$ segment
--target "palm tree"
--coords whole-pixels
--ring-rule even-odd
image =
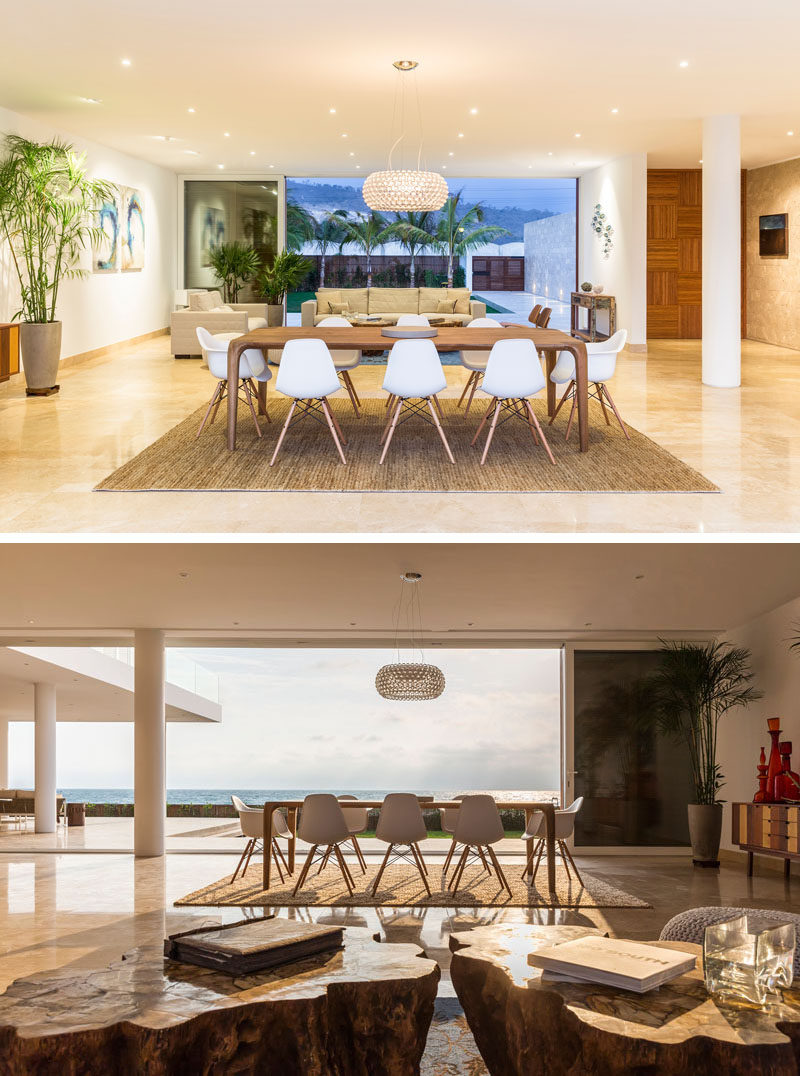
[[[461,204],[462,190],[449,197],[441,211],[436,230],[436,244],[439,249],[448,258],[447,287],[453,287],[454,258],[463,255],[468,251],[509,233],[504,227],[483,224],[484,214],[482,205],[478,203],[463,211]]]
[[[410,285],[414,288],[416,267],[415,262],[416,255],[422,250],[432,246],[434,242],[435,216],[432,211],[424,211],[416,212],[410,211],[402,214],[398,213],[395,231],[396,236],[401,244],[408,252],[410,256]]]
[[[304,244],[314,238],[315,234],[316,222],[314,217],[307,209],[296,202],[287,198],[286,207],[286,249],[297,252],[301,250]]]
[[[328,214],[316,223],[314,238],[320,257],[320,270],[319,285],[322,289],[325,285],[326,257],[329,249],[334,247],[341,248],[346,239],[346,233],[343,226],[343,222],[347,215],[345,210],[337,210]]]
[[[341,244],[340,249],[348,242],[353,242],[365,253],[366,260],[367,287],[372,287],[372,266],[371,259],[376,249],[382,246],[397,235],[397,223],[390,223],[380,213],[372,211],[368,216],[362,213],[357,213],[355,219],[342,218],[342,226],[345,232],[345,238]]]

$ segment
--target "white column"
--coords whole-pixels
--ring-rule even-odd
[[[0,717],[0,788],[7,789],[10,787],[9,764],[9,720]]]
[[[137,856],[158,856],[164,854],[166,798],[165,748],[166,744],[164,674],[165,670],[164,637],[161,630],[142,629],[135,632],[134,728],[134,851]]]
[[[56,689],[53,683],[35,683],[34,688],[34,782],[35,804],[35,833],[54,833],[56,828]]]
[[[741,184],[740,120],[739,115],[718,115],[704,118],[703,127],[702,296],[702,379],[704,384],[716,387],[737,387],[740,383],[741,348]]]

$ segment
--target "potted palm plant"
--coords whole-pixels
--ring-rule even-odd
[[[285,250],[277,255],[272,264],[261,269],[256,279],[256,285],[265,297],[267,304],[267,320],[270,327],[283,325],[285,300],[287,292],[295,290],[312,267],[311,261],[294,251]]]
[[[656,701],[656,721],[663,732],[686,743],[689,754],[696,801],[688,805],[688,819],[694,864],[702,866],[717,866],[722,822],[723,801],[718,798],[725,781],[717,757],[718,722],[732,709],[746,707],[764,695],[751,685],[754,675],[750,667],[750,651],[726,642],[695,643],[662,641],[660,665],[653,677]]]
[[[251,246],[239,240],[219,244],[208,251],[209,264],[222,286],[225,303],[237,303],[240,289],[256,275],[260,265],[259,253]]]
[[[84,155],[77,155],[71,146],[57,140],[41,144],[10,133],[4,140],[4,153],[0,166],[0,228],[9,246],[12,262],[20,284],[21,307],[13,317],[21,320],[20,331],[22,360],[28,395],[48,395],[59,390],[56,382],[61,349],[61,323],[56,317],[59,289],[63,280],[82,277],[87,273],[77,265],[84,248],[101,239],[101,230],[94,215],[98,205],[114,196],[114,184],[87,178]]]

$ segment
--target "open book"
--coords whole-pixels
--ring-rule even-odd
[[[695,968],[696,960],[694,956],[673,949],[620,939],[595,936],[588,936],[538,950],[528,955],[528,963],[541,968],[555,979],[598,983],[643,994]]]

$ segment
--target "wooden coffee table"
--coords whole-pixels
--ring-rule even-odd
[[[345,949],[258,974],[234,978],[219,972],[165,960],[154,948],[137,948],[106,968],[45,972],[14,981],[0,998],[0,1070],[4,1076],[61,1076],[78,1071],[86,1076],[173,1076],[177,1073],[235,1073],[239,1076],[371,1076],[378,1072],[391,1076],[412,1076],[419,1071],[440,975],[437,963],[424,957],[418,945],[377,943],[367,929],[345,928]]]
[[[785,991],[783,1002],[761,1010],[747,1003],[715,998],[706,993],[702,975],[700,947],[680,942],[656,943],[698,955],[698,969],[644,996],[599,985],[542,981],[541,972],[527,963],[527,954],[540,947],[599,931],[578,927],[509,926],[485,927],[451,935],[451,977],[479,1049],[492,1076],[572,1076],[576,1074],[671,1073],[743,1076],[793,1074],[800,1072],[800,991]]]

